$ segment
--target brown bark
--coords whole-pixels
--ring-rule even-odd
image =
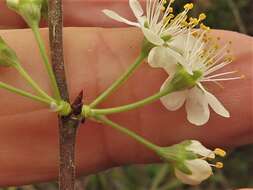
[[[72,112],[69,116],[65,117],[59,117],[59,146],[60,150],[59,161],[59,190],[75,190],[75,146],[77,129],[81,123],[81,119],[79,116],[81,112],[82,104],[82,91],[80,94],[72,105]],[[63,40],[63,18],[62,13],[63,9],[61,0],[49,0],[49,15],[48,19],[49,25],[50,40],[51,54],[52,64],[55,75],[62,99],[69,102],[69,97],[64,66]]]

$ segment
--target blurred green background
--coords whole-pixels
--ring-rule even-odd
[[[201,185],[196,187],[192,187],[182,184],[173,176],[173,172],[167,164],[159,164],[140,166],[128,166],[119,168],[115,168],[98,174],[85,177],[78,179],[76,186],[77,186],[77,190],[231,190],[243,187],[253,187],[253,148],[252,144],[247,146],[238,148],[231,151],[224,161],[225,165],[224,169],[215,171],[215,175]],[[193,0],[196,6],[193,12],[193,16],[201,12],[207,12],[208,17],[205,23],[213,28],[215,28],[237,31],[250,35],[253,35],[253,0]],[[20,187],[12,187],[0,189],[1,190],[57,190],[57,183],[53,182],[48,183],[38,184]],[[176,5],[178,9],[183,6],[181,5],[191,1],[181,0],[177,0]]]

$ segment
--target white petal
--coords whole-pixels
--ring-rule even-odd
[[[150,52],[148,58],[148,62],[151,67],[158,68],[164,68],[167,72],[169,74],[174,74],[176,71],[177,65],[177,61],[173,57],[168,54],[167,48],[163,47],[154,47]]]
[[[160,46],[164,44],[164,42],[160,37],[160,36],[151,31],[151,30],[144,27],[142,27],[142,30],[144,35],[148,41],[155,45]]]
[[[212,169],[208,163],[204,160],[198,159],[194,159],[196,160],[189,160],[185,161],[185,164],[189,169],[192,173],[191,175],[188,175],[184,173],[177,169],[175,169],[175,174],[177,178],[181,181],[186,184],[193,185],[197,185],[208,178],[212,175]]]
[[[165,96],[164,96],[161,98],[160,99],[162,103],[166,108],[167,109],[171,111],[175,111],[182,107],[185,101],[186,97],[188,93],[188,90],[186,90],[182,91],[174,92]],[[170,83],[170,79],[167,79],[163,85],[162,84],[161,91]]]
[[[168,54],[175,58],[180,65],[182,65],[187,72],[192,75],[193,73],[192,69],[188,63],[187,63],[185,59],[181,54],[174,50],[170,48],[168,48]]]
[[[186,106],[187,118],[189,122],[198,126],[204,125],[209,119],[210,113],[208,105],[208,102],[204,92],[200,89],[197,87],[195,87],[190,90],[190,91],[186,101]]]
[[[169,44],[170,47],[175,50],[182,54],[184,54],[186,50],[192,50],[194,46],[197,41],[197,39],[191,35],[191,32],[187,33],[189,34],[185,34],[179,35],[172,40]]]
[[[137,19],[143,15],[144,13],[144,12],[138,0],[129,0],[129,4],[133,12]]]
[[[103,13],[112,19],[116,20],[116,21],[120,22],[133,26],[140,27],[140,24],[138,23],[132,22],[122,17],[115,12],[110,10],[105,9],[105,10],[102,11]]]
[[[205,91],[206,96],[209,104],[212,109],[218,114],[224,117],[228,117],[226,118],[230,117],[230,115],[226,108],[221,104],[221,103],[214,95],[207,91]]]
[[[215,158],[215,155],[212,150],[210,150],[203,146],[199,141],[195,140],[191,140],[191,144],[190,145],[186,147],[186,150],[194,152],[194,153],[204,157],[207,157],[213,159]]]

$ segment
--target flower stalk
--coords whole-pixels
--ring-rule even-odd
[[[88,114],[94,115],[107,115],[112,114],[129,111],[132,110],[139,108],[152,103],[158,100],[162,97],[169,94],[170,93],[174,91],[174,90],[173,86],[170,86],[170,87],[163,91],[161,91],[151,96],[139,101],[135,102],[134,103],[121,106],[112,108],[98,109],[91,109],[88,105],[88,108],[86,107],[84,105],[83,110],[83,114],[86,115],[84,114],[88,115],[87,114],[84,112],[89,108],[90,109]]]
[[[14,67],[20,74],[28,83],[38,94],[39,96],[48,100],[52,102],[54,102],[56,101],[45,92],[40,88],[40,87],[31,77],[20,64],[16,64]]]
[[[29,98],[35,101],[37,101],[41,103],[46,104],[49,106],[51,103],[51,101],[47,99],[43,98],[39,96],[37,96],[25,91],[12,86],[7,84],[3,82],[0,82],[0,88],[4,89],[19,95],[25,97]]]
[[[111,127],[130,137],[140,143],[148,148],[153,151],[156,152],[158,151],[160,147],[152,143],[139,135],[132,131],[128,129],[123,127],[107,118],[106,116],[102,116],[98,115],[100,116],[95,116],[94,119],[100,123],[104,123],[103,124]]]
[[[95,107],[103,101],[109,96],[127,80],[142,63],[147,56],[147,54],[142,52],[137,58],[135,62],[121,75],[119,79],[118,79],[107,89],[92,102],[89,106],[90,108],[94,108]],[[146,53],[146,50],[145,51]]]
[[[61,98],[60,92],[58,87],[54,73],[47,54],[45,46],[42,39],[41,34],[37,25],[33,26],[32,25],[32,30],[34,34],[36,41],[40,50],[41,55],[45,66],[51,82],[55,98],[59,101]]]

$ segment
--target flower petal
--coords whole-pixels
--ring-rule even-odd
[[[167,109],[171,111],[175,111],[179,109],[184,103],[186,99],[187,93],[188,95],[188,90],[186,90],[182,91],[174,92],[165,96],[164,96],[161,98],[160,99],[162,103],[166,108]],[[166,88],[166,86],[170,83],[171,79],[169,77],[164,83],[161,88],[161,91]]]
[[[181,181],[186,184],[193,185],[197,185],[208,178],[212,175],[212,169],[208,163],[207,161],[199,159],[195,159],[193,160],[189,160],[185,161],[185,164],[192,173],[191,175],[186,174],[179,170],[175,168],[175,174],[177,178]]]
[[[210,150],[203,146],[199,141],[195,140],[191,140],[191,144],[185,148],[187,149],[185,150],[191,151],[196,154],[200,155],[201,156],[213,159],[215,158],[215,155],[212,150]]]
[[[177,65],[177,61],[172,57],[168,54],[167,48],[163,47],[155,47],[150,51],[148,59],[148,62],[151,67],[158,68],[164,68],[169,75],[174,74],[176,71]]]
[[[218,114],[224,117],[225,117],[229,118],[230,116],[229,112],[227,110],[221,103],[214,95],[207,91],[205,91],[205,92],[207,99],[208,102],[211,108]]]
[[[129,0],[129,4],[133,12],[137,19],[143,15],[144,13],[144,12],[138,0]]]
[[[210,113],[208,105],[208,102],[204,92],[200,89],[197,87],[195,87],[190,90],[190,91],[186,101],[186,106],[187,118],[189,122],[198,126],[204,125],[209,119]]]
[[[151,31],[151,30],[144,27],[142,27],[142,30],[144,35],[148,41],[155,45],[160,46],[164,44],[164,42],[160,37],[160,36]]]
[[[102,11],[103,13],[112,19],[113,19],[119,22],[125,23],[125,24],[137,27],[140,27],[140,24],[138,23],[132,22],[122,17],[115,12],[110,10],[105,9],[105,10]]]
[[[192,75],[193,73],[192,69],[188,63],[187,63],[185,59],[181,54],[174,50],[170,48],[168,48],[168,54],[175,58],[180,65],[182,65],[187,72]]]
[[[196,44],[197,39],[192,36],[190,31],[189,33],[188,31],[188,34],[185,34],[179,35],[172,40],[169,45],[171,48],[175,50],[181,54],[187,53],[184,51],[188,51],[193,49],[195,42]]]

